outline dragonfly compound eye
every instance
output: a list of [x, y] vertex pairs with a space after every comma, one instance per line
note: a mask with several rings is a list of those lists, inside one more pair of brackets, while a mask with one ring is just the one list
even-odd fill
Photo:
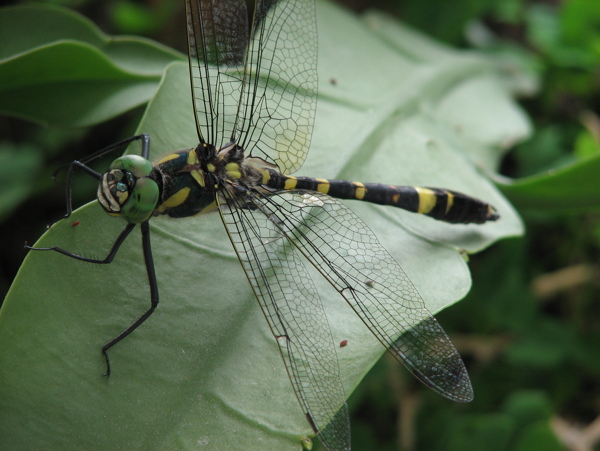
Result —
[[134, 155], [127, 155], [118, 158], [112, 163], [109, 169], [104, 175], [98, 188], [97, 198], [102, 206], [109, 214], [122, 217], [130, 223], [140, 223], [146, 221], [153, 213], [159, 198], [159, 188], [155, 181], [148, 177], [152, 170], [151, 162], [142, 157]]
[[152, 171], [152, 164], [146, 159], [141, 156], [137, 155], [124, 155], [114, 160], [109, 167], [109, 171], [116, 169], [120, 169], [126, 172], [130, 172], [132, 174], [137, 177], [141, 177], [148, 176]]

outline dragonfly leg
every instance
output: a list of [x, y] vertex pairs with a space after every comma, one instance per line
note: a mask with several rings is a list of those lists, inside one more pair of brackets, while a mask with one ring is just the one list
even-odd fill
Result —
[[66, 184], [65, 189], [66, 209], [66, 213], [63, 217], [56, 220], [51, 224], [48, 227], [63, 219], [67, 218], [71, 215], [73, 210], [72, 203], [72, 189], [71, 189], [73, 173], [76, 168], [82, 169], [84, 171], [88, 174], [100, 181], [102, 177], [102, 175], [87, 166], [83, 163], [76, 160], [69, 164], [67, 172]]
[[122, 244], [137, 224], [130, 223], [129, 222], [120, 234], [112, 246], [106, 258], [102, 259], [95, 259], [75, 254], [59, 247], [37, 248], [26, 245], [25, 248], [29, 250], [40, 251], [55, 251], [72, 258], [82, 261], [99, 264], [108, 264], [112, 262]]
[[129, 335], [150, 317], [158, 305], [159, 299], [159, 293], [151, 247], [150, 237], [149, 222], [146, 221], [141, 224], [142, 238], [142, 243], [145, 263], [150, 289], [150, 299], [151, 303], [150, 308], [122, 332], [102, 347], [102, 352], [104, 356], [106, 365], [106, 371], [104, 376], [109, 377], [111, 372], [109, 359], [107, 351]]
[[[84, 165], [111, 152], [135, 141], [142, 140], [142, 151], [141, 156], [147, 159], [149, 154], [149, 148], [150, 138], [148, 134], [139, 134], [114, 143], [91, 154], [80, 160]], [[70, 163], [60, 167], [54, 172], [53, 177], [55, 177], [65, 169], [69, 167], [72, 163]]]

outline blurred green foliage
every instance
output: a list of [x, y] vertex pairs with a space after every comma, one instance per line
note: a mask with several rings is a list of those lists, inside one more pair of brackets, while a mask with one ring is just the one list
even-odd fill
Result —
[[[505, 185], [505, 193], [515, 202], [527, 224], [527, 236], [500, 243], [471, 259], [474, 282], [472, 291], [464, 301], [438, 315], [468, 364], [476, 396], [470, 405], [452, 404], [429, 391], [384, 357], [350, 398], [354, 448], [386, 450], [564, 450], [567, 434], [576, 437], [583, 449], [599, 449], [585, 429], [600, 415], [600, 311], [599, 296], [600, 218], [593, 176], [600, 157], [600, 10], [596, 0], [535, 1], [509, 0], [459, 0], [449, 3], [416, 0], [379, 2], [351, 2], [356, 9], [374, 5], [395, 12], [402, 20], [451, 45], [475, 48], [508, 65], [515, 61], [540, 83], [523, 82], [529, 97], [522, 100], [537, 129], [530, 141], [518, 145], [504, 162], [503, 175], [517, 180]], [[0, 291], [5, 293], [23, 257], [22, 243], [40, 235], [46, 225], [65, 209], [62, 190], [50, 189], [52, 169], [81, 155], [81, 149], [95, 150], [132, 134], [142, 114], [141, 106], [87, 130], [46, 129], [18, 119], [3, 117], [0, 121], [0, 177], [7, 189], [0, 196], [0, 235], [12, 238], [0, 242]], [[58, 0], [45, 2], [79, 9], [109, 33], [143, 34], [182, 51], [186, 36], [174, 32], [182, 22], [182, 1], [158, 0], [153, 2]], [[79, 204], [93, 196], [94, 185], [77, 192]]]

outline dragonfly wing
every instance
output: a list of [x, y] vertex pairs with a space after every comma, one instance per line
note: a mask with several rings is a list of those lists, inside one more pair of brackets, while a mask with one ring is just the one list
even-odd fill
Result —
[[237, 107], [242, 87], [244, 62], [249, 40], [249, 30], [247, 9], [245, 0], [186, 0], [186, 9], [190, 74], [193, 103], [200, 142], [206, 142], [218, 147], [227, 142], [233, 134]]
[[293, 173], [301, 166], [307, 155], [311, 139], [316, 105], [317, 83], [317, 36], [314, 0], [259, 0], [256, 7], [245, 67], [243, 88], [241, 92], [236, 122], [235, 140], [253, 156], [262, 158], [277, 165], [282, 173]]
[[227, 199], [228, 204], [220, 205], [221, 216], [237, 254], [269, 325], [276, 339], [295, 393], [311, 426], [328, 449], [343, 450], [350, 449], [350, 423], [337, 357], [328, 321], [318, 293], [303, 264], [301, 255], [280, 228], [279, 221], [285, 221], [277, 210], [270, 209], [269, 204], [260, 194], [246, 193]]
[[419, 379], [438, 393], [454, 401], [469, 402], [473, 397], [472, 388], [466, 369], [460, 356], [443, 329], [427, 309], [417, 290], [400, 266], [382, 246], [366, 225], [348, 208], [339, 201], [321, 193], [296, 191], [282, 193], [269, 199], [269, 210], [277, 211], [278, 227], [290, 242], [306, 257], [346, 300], [381, 343]]
[[252, 27], [248, 25], [247, 7], [244, 0], [186, 0], [189, 59], [193, 101], [200, 142], [206, 142], [219, 148], [234, 140], [251, 155], [277, 165], [282, 172], [289, 173], [295, 172], [305, 160], [311, 140], [316, 106], [317, 82], [317, 36], [314, 0], [258, 0], [253, 14]]

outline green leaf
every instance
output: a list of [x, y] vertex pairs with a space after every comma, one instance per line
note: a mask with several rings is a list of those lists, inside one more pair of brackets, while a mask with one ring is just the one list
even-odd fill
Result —
[[[128, 238], [111, 265], [84, 264], [53, 252], [29, 252], [0, 313], [0, 434], [5, 445], [12, 448], [147, 449], [298, 449], [311, 430], [293, 393], [275, 341], [268, 328], [217, 214], [177, 220], [152, 219], [152, 244], [162, 302], [151, 318], [110, 352], [113, 374], [106, 379], [100, 348], [149, 307], [149, 295], [138, 231]], [[311, 176], [446, 187], [473, 194], [496, 205], [503, 219], [490, 225], [449, 225], [398, 210], [355, 202], [350, 204], [405, 269], [433, 313], [463, 297], [470, 287], [469, 270], [459, 250], [476, 251], [499, 239], [523, 232], [519, 217], [478, 167], [492, 169], [507, 138], [513, 141], [527, 133], [527, 122], [510, 99], [493, 94], [493, 87], [502, 86], [493, 70], [475, 57], [444, 49], [391, 21], [384, 23], [390, 33], [412, 37], [404, 48], [400, 41], [391, 44], [369, 25], [335, 6], [318, 2], [321, 94], [311, 152], [300, 173]], [[174, 149], [197, 145], [186, 63], [170, 66], [138, 130], [152, 134], [151, 155], [154, 160]], [[334, 290], [315, 274], [336, 342], [349, 341], [338, 353], [346, 392], [350, 393], [384, 350]], [[125, 223], [106, 215], [95, 201], [51, 228], [35, 246], [58, 246], [87, 256], [104, 257]], [[476, 127], [491, 124], [492, 119], [503, 126], [503, 133], [484, 135]], [[466, 57], [478, 70], [461, 70]], [[459, 104], [469, 99], [470, 88], [474, 96], [458, 115]]]
[[0, 113], [19, 117], [44, 124], [67, 127], [85, 126], [105, 121], [147, 102], [155, 92], [165, 67], [170, 62], [181, 57], [177, 53], [151, 41], [138, 38], [110, 38], [102, 33], [89, 20], [61, 8], [37, 5], [5, 8], [0, 9], [0, 40], [4, 45], [0, 49]]
[[112, 20], [118, 29], [128, 33], [133, 33], [150, 34], [163, 28], [171, 17], [169, 12], [178, 6], [179, 2], [161, 2], [154, 4], [148, 4], [142, 5], [130, 0], [119, 0], [113, 4], [110, 11]]
[[572, 213], [587, 211], [597, 211], [600, 207], [600, 187], [597, 182], [597, 175], [600, 170], [600, 154], [597, 153], [562, 168], [534, 176], [523, 178], [511, 183], [499, 186], [504, 194], [520, 209], [529, 208], [547, 211]]

